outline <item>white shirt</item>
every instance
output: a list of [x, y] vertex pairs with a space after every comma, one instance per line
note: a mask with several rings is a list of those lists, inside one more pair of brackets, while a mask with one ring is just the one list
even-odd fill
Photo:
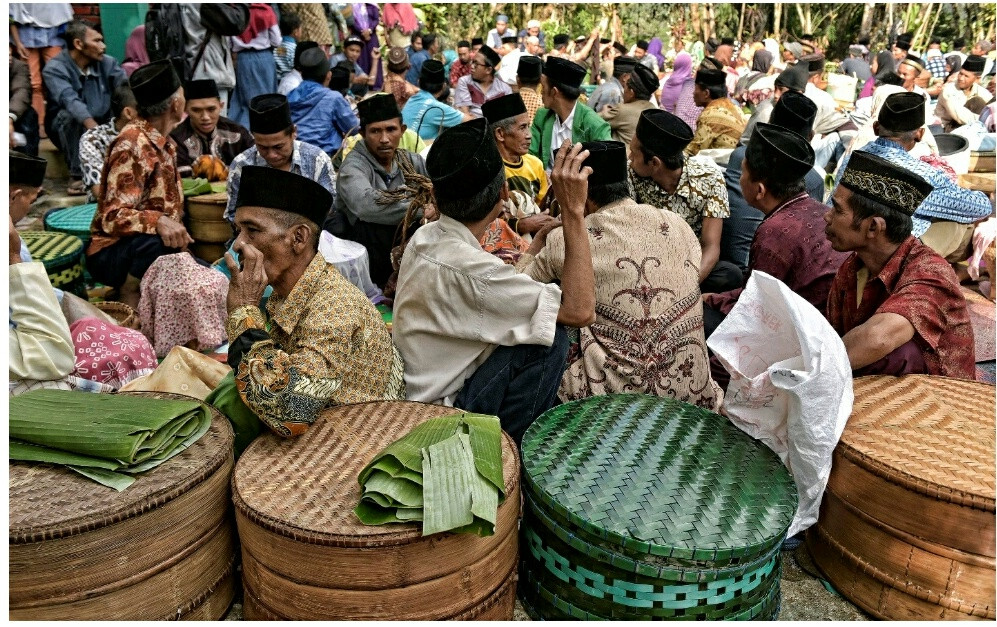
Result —
[[277, 93], [286, 96], [303, 82], [303, 78], [298, 70], [293, 69], [281, 79], [277, 88]]
[[555, 159], [556, 153], [560, 148], [565, 140], [572, 141], [573, 118], [576, 107], [572, 106], [570, 115], [562, 123], [555, 112], [550, 147], [550, 163], [553, 164]]
[[553, 344], [562, 291], [557, 285], [539, 283], [484, 250], [465, 225], [443, 215], [439, 220], [421, 227], [408, 242], [401, 263], [394, 305], [393, 340], [404, 361], [407, 400], [451, 405], [466, 381], [499, 345], [510, 346], [525, 344], [548, 346]]
[[497, 74], [499, 79], [511, 86], [517, 86], [518, 67], [519, 61], [522, 56], [528, 54], [517, 49], [507, 54], [501, 61]]
[[977, 83], [973, 85], [968, 96], [953, 83], [947, 83], [939, 96], [935, 112], [943, 124], [966, 125], [976, 120], [980, 117], [964, 106], [970, 98], [978, 96], [989, 102], [992, 97], [990, 93]]

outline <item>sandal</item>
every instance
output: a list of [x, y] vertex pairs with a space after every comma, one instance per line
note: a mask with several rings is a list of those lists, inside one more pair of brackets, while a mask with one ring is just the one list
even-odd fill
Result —
[[67, 189], [67, 194], [71, 196], [81, 196], [86, 194], [87, 192], [86, 188], [82, 180], [76, 180], [71, 182]]

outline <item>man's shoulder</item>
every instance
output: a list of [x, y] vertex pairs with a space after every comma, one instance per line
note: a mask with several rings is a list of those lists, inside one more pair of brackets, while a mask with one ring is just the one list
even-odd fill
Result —
[[711, 179], [716, 179], [719, 183], [723, 184], [723, 170], [717, 165], [713, 159], [698, 155], [694, 155], [686, 158], [686, 162], [684, 166], [687, 170], [690, 177], [697, 177]]
[[544, 171], [543, 162], [537, 157], [528, 153], [522, 156], [523, 162], [519, 169], [543, 173]]

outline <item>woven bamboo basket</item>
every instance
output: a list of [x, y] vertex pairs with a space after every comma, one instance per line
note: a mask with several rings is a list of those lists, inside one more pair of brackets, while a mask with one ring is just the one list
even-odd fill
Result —
[[195, 256], [207, 262], [212, 263], [223, 257], [227, 249], [224, 243], [196, 242], [190, 247]]
[[[9, 618], [13, 620], [128, 620], [185, 619], [216, 620], [223, 617], [235, 594], [235, 533], [228, 504], [233, 435], [228, 421], [214, 409], [211, 429], [188, 450], [143, 475], [127, 489], [119, 493], [59, 466], [11, 462], [9, 466]], [[186, 398], [178, 395], [154, 393], [128, 393], [156, 398]]]
[[518, 522], [520, 510], [519, 458], [512, 440], [503, 435], [503, 464], [507, 497], [499, 507], [495, 535], [483, 538], [468, 534], [440, 534], [423, 538], [418, 524], [363, 525], [352, 512], [360, 497], [359, 472], [379, 451], [423, 421], [455, 412], [452, 408], [404, 402], [376, 402], [328, 409], [303, 436], [287, 440], [265, 435], [252, 443], [240, 458], [231, 482], [243, 558], [243, 575], [247, 618], [402, 620], [437, 620], [461, 617], [511, 620], [518, 555]]
[[94, 306], [112, 317], [116, 322], [120, 326], [135, 330], [139, 330], [140, 322], [136, 311], [124, 303], [113, 301], [94, 302]]
[[201, 220], [196, 220], [192, 218], [190, 221], [190, 233], [196, 242], [211, 243], [222, 243], [226, 242], [233, 237], [234, 231], [230, 224], [225, 220], [215, 220], [211, 221]]
[[206, 221], [216, 221], [223, 220], [224, 213], [228, 200], [228, 194], [223, 192], [194, 196], [187, 199], [187, 212], [191, 220]]
[[610, 395], [569, 403], [550, 410], [535, 421], [523, 438], [525, 500], [520, 575], [523, 604], [532, 617], [546, 619], [774, 619], [779, 609], [780, 546], [797, 507], [796, 486], [775, 454], [714, 413], [670, 399], [643, 395]]
[[997, 618], [995, 596], [995, 399], [993, 386], [969, 381], [927, 376], [888, 377], [864, 377], [854, 381], [855, 403], [852, 415], [836, 450], [819, 521], [808, 533], [807, 541], [816, 564], [845, 596], [876, 617], [887, 619], [944, 619]]

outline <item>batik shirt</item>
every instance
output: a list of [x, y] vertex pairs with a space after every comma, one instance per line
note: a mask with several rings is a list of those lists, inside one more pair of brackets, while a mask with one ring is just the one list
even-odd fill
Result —
[[460, 78], [471, 74], [471, 69], [470, 62], [466, 63], [462, 62], [459, 58], [451, 64], [449, 82], [451, 87], [455, 87]]
[[286, 298], [273, 294], [266, 305], [269, 321], [256, 305], [241, 306], [230, 314], [226, 330], [230, 341], [229, 362], [235, 371], [236, 386], [243, 401], [272, 431], [284, 437], [302, 434], [325, 406], [383, 400], [404, 400], [403, 365], [380, 315], [363, 293], [317, 253]]
[[543, 105], [541, 96], [536, 89], [527, 87], [518, 92], [526, 107], [530, 120], [531, 125], [537, 112]]
[[915, 333], [913, 340], [920, 349], [928, 372], [923, 374], [969, 379], [975, 378], [975, 349], [973, 331], [964, 297], [955, 273], [945, 260], [911, 235], [902, 243], [875, 277], [868, 277], [858, 305], [858, 273], [866, 268], [855, 252], [843, 263], [831, 285], [827, 309], [827, 319], [838, 334], [842, 336], [879, 313], [892, 313], [902, 316], [913, 325]]
[[697, 121], [694, 137], [685, 149], [686, 155], [696, 155], [699, 151], [709, 149], [732, 149], [736, 147], [746, 124], [744, 117], [738, 107], [729, 98], [719, 98], [712, 101], [704, 107]]
[[406, 80], [404, 76], [388, 72], [384, 76], [382, 91], [393, 95], [398, 105], [400, 111], [412, 96], [419, 93], [420, 89]]
[[224, 117], [220, 117], [213, 133], [207, 138], [195, 131], [189, 117], [171, 132], [170, 136], [177, 144], [177, 166], [181, 177], [192, 177], [192, 164], [203, 155], [209, 155], [218, 158], [227, 166], [239, 155], [256, 143], [247, 129], [235, 122]]
[[109, 122], [85, 131], [80, 141], [79, 153], [83, 182], [87, 190], [87, 203], [96, 202], [96, 198], [93, 194], [92, 187], [100, 183], [104, 163], [110, 144], [118, 134], [115, 124], [115, 120], [113, 117]]
[[[336, 185], [333, 179], [333, 169], [330, 157], [318, 147], [295, 139], [290, 171], [319, 183], [332, 194], [334, 203], [336, 196]], [[235, 207], [241, 180], [242, 168], [247, 165], [269, 167], [266, 161], [259, 154], [256, 146], [252, 146], [234, 159], [229, 167], [229, 176], [227, 185], [228, 201], [224, 217], [232, 223], [235, 218]]]
[[693, 230], [697, 238], [701, 237], [703, 218], [707, 217], [724, 219], [730, 216], [728, 197], [722, 170], [711, 160], [701, 157], [687, 157], [674, 194], [670, 194], [651, 179], [637, 176], [633, 170], [628, 167], [630, 181], [636, 202], [650, 205], [675, 212], [687, 222]]
[[91, 226], [91, 241], [86, 255], [91, 255], [118, 242], [120, 238], [142, 234], [157, 235], [156, 226], [160, 217], [164, 215], [179, 223], [183, 218], [184, 200], [180, 178], [176, 166], [176, 144], [143, 119], [138, 119], [126, 125], [110, 145], [101, 178], [104, 183], [98, 198], [98, 208]]

